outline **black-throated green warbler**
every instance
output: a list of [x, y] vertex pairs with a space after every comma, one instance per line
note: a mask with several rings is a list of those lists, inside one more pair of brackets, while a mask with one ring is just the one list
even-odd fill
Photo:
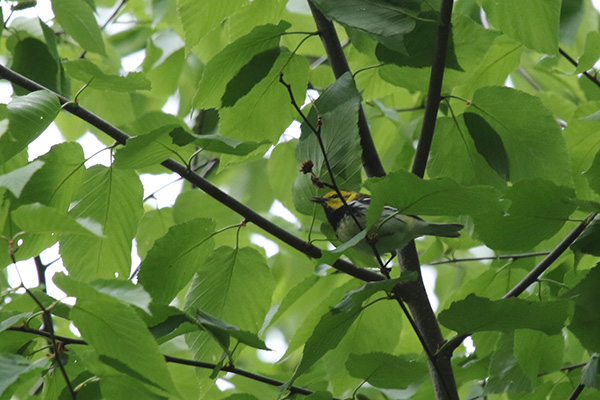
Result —
[[[426, 222], [418, 217], [400, 214], [398, 210], [392, 207], [385, 206], [380, 218], [369, 230], [365, 238], [353, 247], [372, 253], [371, 243], [375, 244], [379, 254], [388, 253], [403, 247], [412, 240], [420, 236], [428, 235], [446, 237], [459, 237], [463, 225], [457, 224], [434, 223]], [[365, 194], [351, 191], [339, 190], [348, 206], [352, 211], [356, 220], [350, 215], [349, 211], [336, 191], [331, 191], [323, 197], [312, 197], [312, 201], [322, 205], [328, 220], [340, 241], [347, 242], [367, 227], [367, 212], [371, 198]]]

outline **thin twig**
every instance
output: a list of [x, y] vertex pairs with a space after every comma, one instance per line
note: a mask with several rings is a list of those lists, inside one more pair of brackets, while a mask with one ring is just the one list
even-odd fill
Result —
[[539, 277], [553, 264], [556, 259], [566, 251], [569, 247], [592, 221], [595, 217], [597, 213], [590, 213], [586, 218], [586, 219], [576, 226], [575, 229], [564, 238], [555, 249], [554, 249], [532, 270], [516, 285], [507, 293], [503, 297], [504, 299], [512, 297], [517, 297], [531, 285], [536, 282]]
[[527, 72], [523, 67], [519, 66], [518, 69], [519, 74], [537, 91], [542, 91], [542, 88], [535, 81]]
[[[595, 217], [597, 213], [590, 213], [585, 220], [575, 227], [550, 253], [517, 284], [503, 296], [503, 299], [517, 297], [525, 291], [529, 286], [538, 281], [539, 277], [562, 255], [592, 221]], [[437, 355], [446, 353], [450, 354], [472, 333], [463, 333], [456, 335], [447, 341], [438, 352]]]
[[[571, 57], [568, 53], [561, 48], [559, 46], [559, 53], [564, 57], [573, 65], [578, 68], [578, 62]], [[600, 87], [600, 82], [597, 78], [597, 77], [593, 76], [588, 72], [583, 72], [584, 77], [585, 76], [597, 86]]]
[[[265, 376], [252, 373], [248, 371], [230, 366], [222, 366], [220, 370], [249, 378], [273, 386], [281, 386], [286, 383]], [[214, 370], [216, 366], [216, 364], [164, 355], [166, 362], [174, 363], [178, 364], [191, 366], [200, 368]], [[11, 327], [7, 330], [18, 332], [21, 332], [38, 335], [43, 337], [50, 338], [50, 333], [45, 331], [38, 330], [27, 327]], [[54, 338], [66, 345], [89, 345], [85, 340], [55, 335]], [[309, 395], [313, 393], [311, 390], [296, 386], [292, 386], [288, 389], [293, 393], [296, 393], [304, 395]], [[332, 398], [335, 400], [342, 400], [337, 398]]]
[[[101, 31], [105, 29], [106, 27], [117, 15], [128, 0], [121, 0], [120, 4], [118, 6], [105, 22], [100, 28]], [[84, 59], [87, 52], [85, 49], [79, 57], [79, 59]]]
[[[327, 55], [318, 58], [310, 64], [310, 69], [313, 70], [315, 69], [327, 61], [328, 61], [328, 59]], [[346, 47], [351, 43], [349, 39], [346, 39], [345, 41], [341, 43], [341, 45], [342, 49]]]
[[44, 327], [44, 331], [48, 332], [48, 336], [54, 355], [54, 359], [59, 368], [64, 379], [67, 387], [73, 400], [77, 400], [77, 395], [74, 389], [64, 366], [60, 358], [60, 351], [57, 339], [54, 333], [54, 329], [51, 314], [48, 310], [24, 284], [20, 276], [18, 269], [17, 262], [14, 255], [16, 249], [9, 249], [9, 253], [20, 280], [21, 280], [21, 287], [25, 290], [29, 297], [33, 300], [43, 313]]
[[[561, 372], [571, 372], [571, 371], [585, 367], [588, 363], [586, 362], [582, 362], [584, 363], [579, 363], [571, 365], [566, 366], [561, 368], [560, 369]], [[540, 377], [554, 372], [546, 372], [536, 375]]]
[[515, 260], [523, 258], [534, 257], [548, 255], [550, 252], [532, 252], [534, 253], [510, 254], [500, 255], [483, 257], [465, 258], [453, 258], [446, 260], [435, 261], [427, 264], [432, 265], [448, 264], [452, 263], [467, 262], [480, 261], [491, 260], [510, 259]]
[[320, 117], [317, 123], [316, 129], [303, 112], [295, 100], [291, 86], [291, 85], [286, 82], [283, 77], [283, 73], [280, 73], [279, 78], [280, 83], [284, 85], [288, 91], [291, 103], [301, 117], [313, 133], [317, 139], [325, 164], [327, 170], [333, 187], [343, 204], [343, 205], [351, 216], [358, 228], [362, 230], [363, 228], [357, 218], [354, 211], [348, 205], [345, 198], [342, 194], [339, 187], [336, 182], [334, 174], [329, 161], [321, 133], [321, 124]]

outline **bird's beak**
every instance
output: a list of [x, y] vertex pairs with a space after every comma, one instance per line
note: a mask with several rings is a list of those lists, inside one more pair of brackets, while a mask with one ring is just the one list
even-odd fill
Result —
[[311, 201], [313, 202], [322, 204], [323, 203], [326, 201], [325, 198], [317, 196], [313, 196], [312, 198], [311, 196]]

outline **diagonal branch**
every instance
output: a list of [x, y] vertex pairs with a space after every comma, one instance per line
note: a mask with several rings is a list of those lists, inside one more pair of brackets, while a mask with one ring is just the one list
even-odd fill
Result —
[[[559, 53], [564, 57], [573, 65], [576, 67], [579, 65], [577, 61], [571, 57], [568, 53], [561, 48], [559, 46]], [[587, 78], [593, 83], [597, 86], [600, 87], [600, 82], [597, 78], [597, 77], [592, 75], [587, 71], [583, 72], [583, 74]]]
[[[222, 191], [197, 173], [185, 166], [171, 159], [167, 159], [161, 165], [177, 174], [202, 190], [209, 195], [246, 219], [290, 246], [312, 258], [321, 258], [322, 254], [321, 250], [317, 247], [308, 243], [265, 218], [253, 210]], [[30, 91], [45, 90], [56, 95], [63, 108], [107, 134], [119, 143], [124, 145], [131, 136], [90, 111], [53, 92], [47, 88], [0, 64], [0, 77], [5, 79]], [[339, 270], [363, 281], [377, 281], [385, 279], [382, 275], [369, 270], [357, 267], [351, 263], [344, 260], [338, 259], [332, 266]]]
[[512, 297], [517, 297], [531, 285], [536, 282], [541, 275], [558, 259], [581, 234], [584, 230], [592, 221], [595, 217], [597, 213], [592, 213], [587, 216], [585, 220], [580, 223], [560, 242], [556, 248], [551, 251], [548, 255], [517, 284], [507, 293], [503, 297], [504, 299]]
[[[530, 286], [537, 281], [542, 274], [559, 258], [580, 235], [596, 216], [596, 213], [592, 213], [587, 216], [585, 220], [580, 223], [535, 267], [517, 284], [503, 296], [503, 299], [517, 297], [525, 291]], [[466, 333], [456, 335], [447, 341], [437, 354], [450, 354], [472, 333]]]
[[[335, 77], [338, 78], [347, 72], [351, 72], [338, 37], [332, 22], [326, 19], [319, 9], [314, 5], [312, 1], [308, 1], [317, 28]], [[362, 152], [362, 163], [368, 177], [380, 177], [385, 176], [385, 171], [382, 164], [374, 144], [363, 107], [360, 104], [358, 122], [360, 141]]]

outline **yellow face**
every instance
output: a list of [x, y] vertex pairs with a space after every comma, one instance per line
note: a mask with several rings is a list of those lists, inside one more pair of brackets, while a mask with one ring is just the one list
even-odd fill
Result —
[[[331, 191], [323, 197], [325, 201], [324, 202], [325, 205], [330, 208], [336, 210], [344, 205], [342, 200], [336, 191]], [[342, 190], [340, 192], [344, 198], [347, 204], [348, 203], [357, 197], [359, 193]]]

